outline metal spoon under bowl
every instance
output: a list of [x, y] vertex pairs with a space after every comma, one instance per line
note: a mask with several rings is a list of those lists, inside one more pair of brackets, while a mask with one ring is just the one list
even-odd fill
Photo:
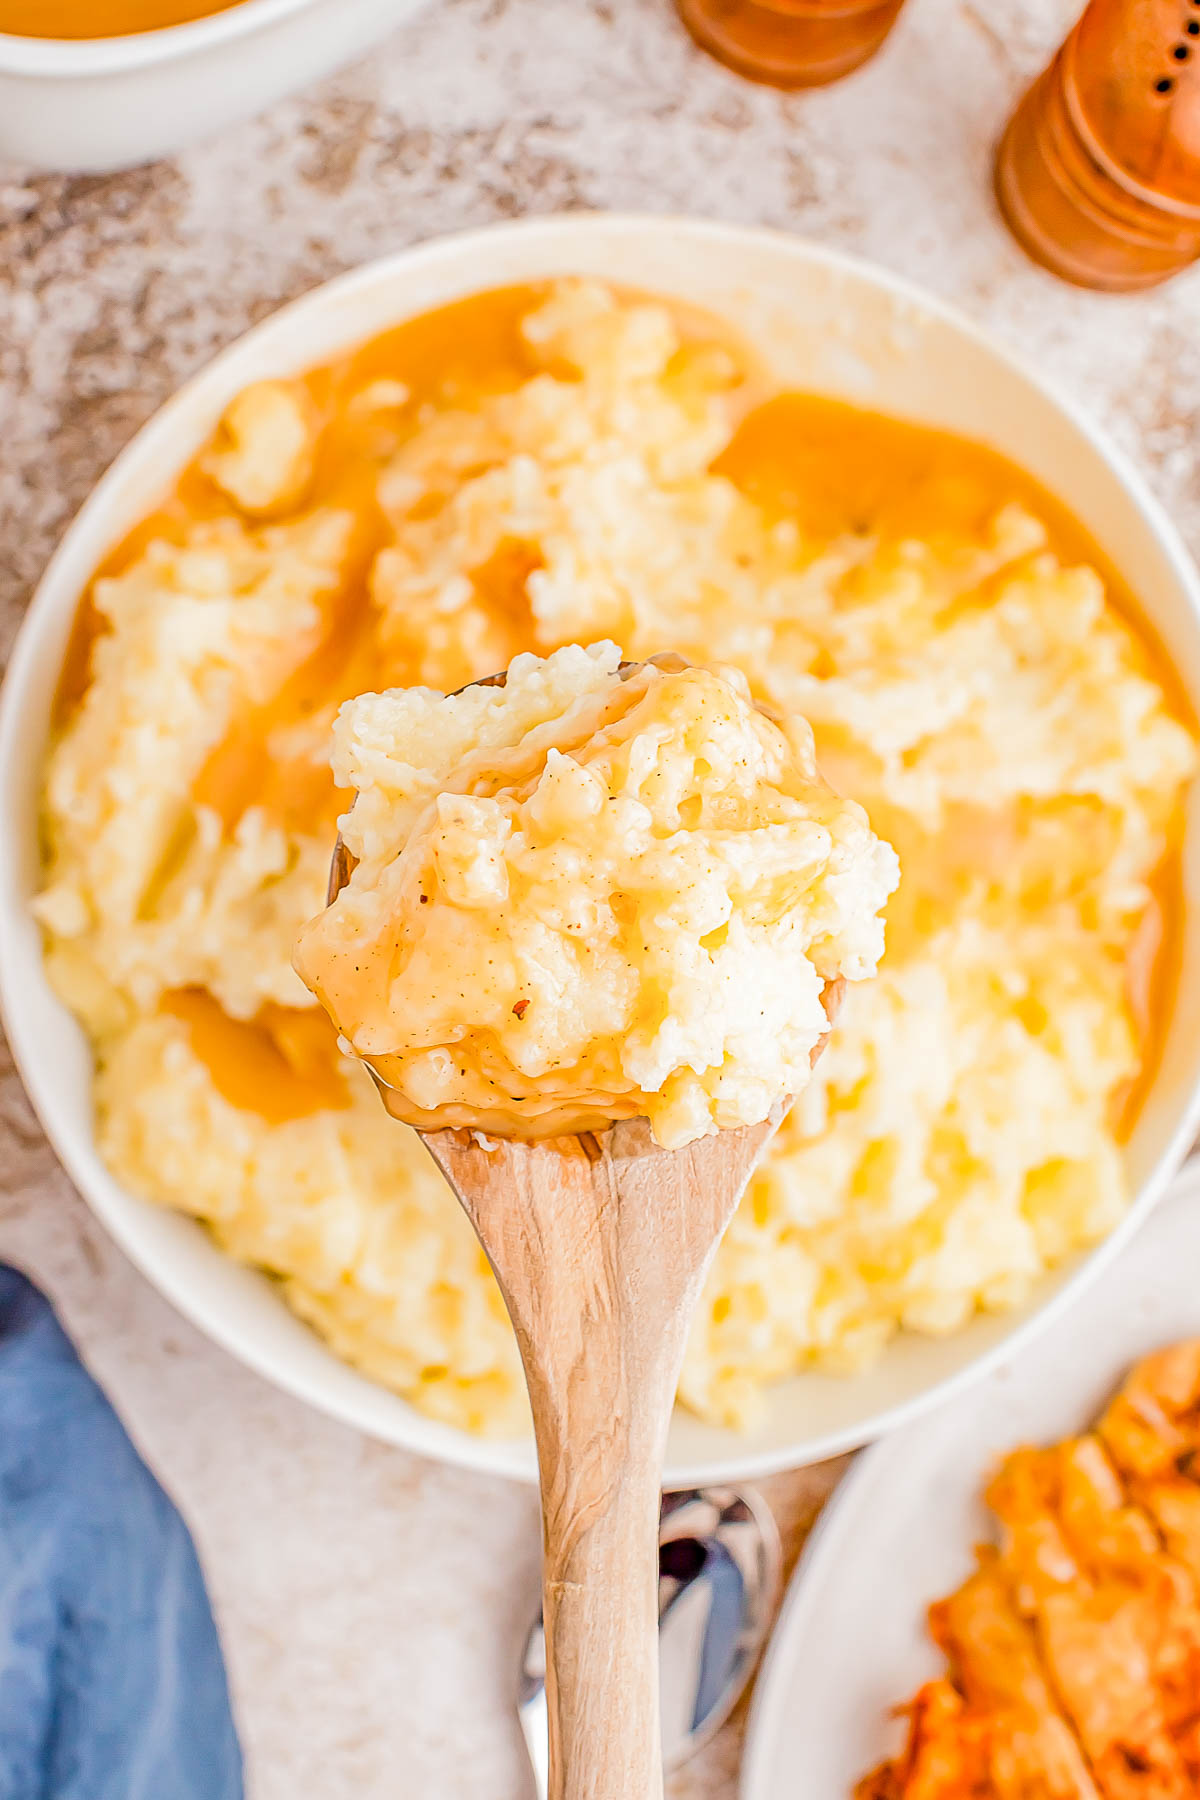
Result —
[[[684, 1763], [720, 1728], [745, 1688], [773, 1618], [780, 1582], [781, 1552], [778, 1531], [769, 1508], [754, 1491], [725, 1487], [663, 1495], [659, 1560], [659, 1654], [663, 1765], [668, 1772]], [[545, 1642], [540, 1612], [527, 1641], [520, 1674], [518, 1713], [540, 1800], [546, 1800], [548, 1776], [548, 1734], [545, 1686]]]

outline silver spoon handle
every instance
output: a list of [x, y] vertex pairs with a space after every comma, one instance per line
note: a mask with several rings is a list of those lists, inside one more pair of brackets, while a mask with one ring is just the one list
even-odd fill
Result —
[[534, 1779], [537, 1800], [547, 1800], [549, 1779], [548, 1720], [546, 1694], [544, 1687], [518, 1711]]

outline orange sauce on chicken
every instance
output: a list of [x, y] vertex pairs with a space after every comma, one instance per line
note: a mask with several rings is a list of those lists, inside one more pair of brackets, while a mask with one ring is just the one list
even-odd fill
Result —
[[[302, 378], [322, 425], [314, 473], [300, 505], [346, 506], [358, 521], [346, 578], [325, 601], [319, 628], [299, 646], [295, 667], [269, 701], [243, 710], [192, 786], [194, 798], [212, 807], [230, 829], [250, 804], [264, 807], [285, 826], [318, 821], [333, 839], [334, 820], [345, 804], [326, 768], [273, 756], [269, 741], [282, 728], [370, 688], [404, 677], [380, 659], [368, 586], [370, 563], [385, 539], [385, 523], [374, 498], [376, 480], [397, 439], [381, 440], [379, 419], [352, 400], [371, 381], [402, 382], [414, 400], [452, 404], [515, 388], [535, 370], [518, 328], [545, 289], [531, 284], [475, 295], [406, 322]], [[1181, 718], [1189, 711], [1168, 659], [1111, 563], [1065, 507], [1024, 471], [984, 445], [815, 395], [788, 392], [763, 400], [756, 379], [743, 383], [745, 411], [733, 438], [713, 465], [769, 511], [821, 536], [868, 531], [884, 540], [981, 532], [1002, 504], [1022, 501], [1047, 525], [1050, 546], [1065, 562], [1088, 563], [1102, 574], [1111, 600], [1134, 626], [1147, 666]], [[295, 1055], [295, 1021], [311, 1015], [270, 1008], [252, 1024], [230, 1021], [207, 995], [188, 991], [164, 1004], [189, 1024], [192, 1042], [226, 1096], [276, 1119], [330, 1104], [345, 1091], [331, 1071], [313, 1072], [336, 1053], [328, 1034], [311, 1064]], [[1177, 838], [1156, 874], [1153, 912], [1126, 959], [1130, 1010], [1145, 1047], [1142, 1074], [1114, 1104], [1127, 1131], [1156, 1065], [1178, 971], [1181, 940], [1181, 864]], [[96, 578], [119, 574], [156, 538], [181, 543], [197, 520], [232, 513], [233, 507], [196, 462], [183, 474], [171, 495], [107, 556]], [[538, 561], [535, 547], [513, 541], [471, 574], [477, 590], [510, 635], [513, 654], [529, 645], [531, 619], [525, 583]], [[87, 689], [95, 641], [105, 626], [89, 592], [81, 604], [56, 695], [55, 718], [61, 724]], [[685, 334], [696, 334], [697, 321], [684, 318]]]

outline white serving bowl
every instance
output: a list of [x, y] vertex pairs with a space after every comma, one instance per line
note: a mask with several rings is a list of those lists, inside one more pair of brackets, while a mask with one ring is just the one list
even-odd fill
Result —
[[[13, 653], [0, 712], [0, 999], [16, 1060], [48, 1136], [79, 1189], [133, 1261], [177, 1307], [234, 1355], [294, 1394], [378, 1438], [480, 1470], [532, 1479], [532, 1442], [482, 1440], [431, 1420], [335, 1358], [288, 1310], [269, 1281], [222, 1255], [194, 1223], [131, 1197], [107, 1172], [93, 1144], [90, 1046], [43, 976], [39, 934], [28, 909], [38, 879], [37, 800], [52, 697], [78, 598], [103, 554], [149, 511], [209, 434], [229, 399], [251, 380], [303, 370], [406, 318], [483, 288], [571, 273], [596, 276], [705, 307], [746, 335], [785, 383], [857, 401], [987, 441], [1053, 489], [1092, 532], [1146, 608], [1194, 705], [1200, 711], [1200, 580], [1171, 525], [1136, 473], [1075, 409], [965, 320], [892, 276], [808, 243], [770, 232], [687, 220], [576, 215], [510, 224], [434, 242], [347, 274], [288, 306], [235, 343], [182, 389], [134, 438], [82, 508], [45, 573]], [[1194, 899], [1200, 851], [1200, 816], [1190, 820], [1185, 850], [1188, 903], [1181, 979], [1162, 1061], [1127, 1151], [1136, 1204], [1108, 1243], [1044, 1281], [1024, 1311], [979, 1319], [949, 1339], [899, 1338], [871, 1370], [849, 1379], [807, 1374], [775, 1388], [766, 1423], [745, 1437], [677, 1413], [669, 1445], [667, 1481], [677, 1486], [753, 1475], [827, 1457], [880, 1435], [964, 1386], [1056, 1314], [1112, 1259], [1158, 1196], [1195, 1134], [1200, 1096], [1200, 907]]]
[[185, 24], [124, 37], [73, 41], [25, 38], [0, 33], [0, 157], [48, 170], [110, 171], [168, 155], [264, 108], [275, 100], [353, 59], [419, 8], [424, 0], [242, 0], [228, 10]]

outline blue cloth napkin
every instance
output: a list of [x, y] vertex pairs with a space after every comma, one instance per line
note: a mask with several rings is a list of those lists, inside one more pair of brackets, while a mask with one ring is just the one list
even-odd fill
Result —
[[47, 1301], [21, 1274], [0, 1264], [0, 1800], [242, 1800], [241, 1761], [218, 1640], [194, 1549], [183, 1522], [134, 1449], [107, 1400], [81, 1365]]

